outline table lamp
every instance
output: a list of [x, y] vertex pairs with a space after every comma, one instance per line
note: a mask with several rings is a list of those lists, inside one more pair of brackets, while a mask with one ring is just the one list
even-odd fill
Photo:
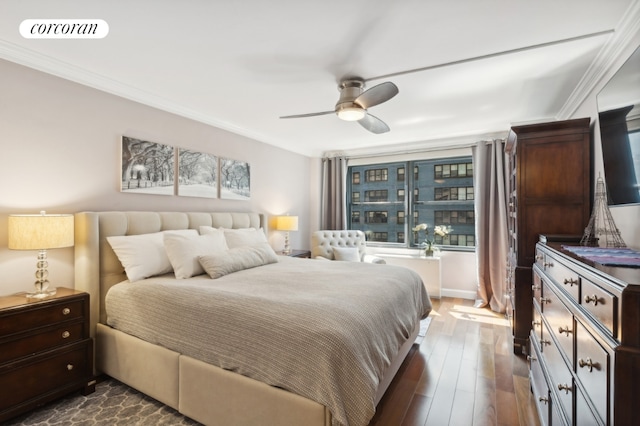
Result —
[[291, 254], [291, 249], [289, 243], [289, 231], [298, 231], [298, 216], [276, 216], [276, 230], [285, 231], [285, 242], [283, 252], [283, 254]]
[[74, 245], [74, 215], [49, 215], [42, 210], [39, 215], [8, 215], [8, 248], [14, 250], [39, 250], [36, 273], [35, 293], [27, 293], [27, 298], [42, 298], [56, 294], [56, 288], [49, 288], [48, 274], [47, 249], [69, 247]]

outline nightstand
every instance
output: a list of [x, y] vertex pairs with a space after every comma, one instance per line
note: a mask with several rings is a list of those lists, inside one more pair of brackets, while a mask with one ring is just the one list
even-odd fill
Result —
[[93, 343], [89, 333], [89, 294], [65, 288], [58, 288], [56, 294], [41, 300], [28, 300], [24, 294], [0, 297], [0, 422], [27, 411], [69, 393], [80, 390], [86, 395], [95, 390], [95, 381], [93, 375]]
[[291, 252], [292, 253], [286, 254], [282, 252], [278, 252], [279, 255], [301, 258], [310, 258], [312, 253], [308, 250], [291, 250]]

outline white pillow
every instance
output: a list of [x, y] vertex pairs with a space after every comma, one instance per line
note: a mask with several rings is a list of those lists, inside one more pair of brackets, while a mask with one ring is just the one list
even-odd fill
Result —
[[360, 257], [358, 249], [354, 247], [333, 247], [333, 252], [335, 260], [340, 261], [360, 262]]
[[124, 236], [116, 236], [106, 237], [108, 241], [124, 268], [129, 281], [136, 281], [153, 276], [172, 272], [172, 267], [165, 250], [164, 245], [164, 233], [172, 233], [198, 235], [196, 230], [174, 230], [147, 234]]
[[245, 246], [251, 246], [267, 242], [266, 236], [262, 228], [258, 229], [252, 228], [245, 228], [241, 229], [223, 229], [227, 244], [230, 249], [233, 248]]
[[278, 256], [267, 242], [255, 245], [232, 248], [219, 255], [214, 255], [200, 256], [199, 261], [203, 268], [212, 279], [215, 279], [231, 273], [264, 265], [278, 262]]
[[205, 273], [198, 260], [198, 257], [226, 251], [228, 249], [223, 232], [219, 231], [215, 233], [210, 233], [203, 235], [192, 235], [166, 234], [164, 237], [164, 247], [177, 279], [184, 279]]

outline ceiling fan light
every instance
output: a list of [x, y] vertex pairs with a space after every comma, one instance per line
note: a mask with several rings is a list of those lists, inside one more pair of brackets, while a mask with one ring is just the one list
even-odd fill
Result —
[[345, 107], [338, 110], [337, 114], [340, 119], [347, 121], [358, 121], [364, 118], [366, 113], [364, 109], [358, 107], [350, 106], [349, 107]]

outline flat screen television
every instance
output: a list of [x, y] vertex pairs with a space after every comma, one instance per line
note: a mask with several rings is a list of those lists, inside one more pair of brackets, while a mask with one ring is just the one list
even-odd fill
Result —
[[638, 48], [604, 87], [597, 97], [602, 151], [604, 167], [605, 180], [609, 205], [613, 206], [617, 205], [640, 204], [640, 48]]

